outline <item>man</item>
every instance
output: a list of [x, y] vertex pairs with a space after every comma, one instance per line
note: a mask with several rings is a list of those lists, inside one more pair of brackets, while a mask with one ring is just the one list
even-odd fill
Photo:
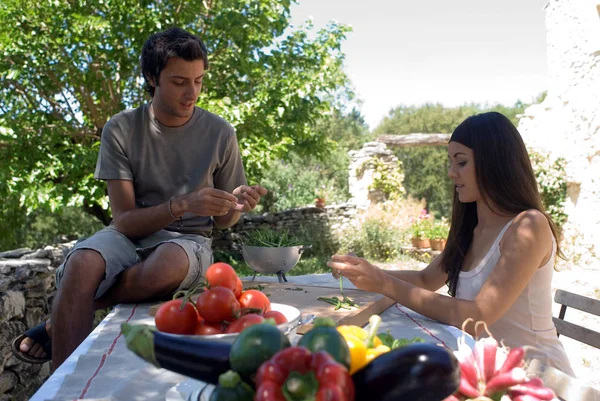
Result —
[[51, 319], [15, 339], [13, 350], [19, 358], [34, 363], [44, 363], [51, 356], [54, 368], [59, 367], [92, 330], [93, 310], [110, 307], [118, 303], [134, 303], [167, 296], [177, 290], [190, 288], [201, 281], [203, 271], [212, 263], [211, 234], [212, 227], [227, 228], [236, 223], [242, 213], [252, 210], [267, 191], [259, 185], [248, 187], [234, 130], [226, 121], [207, 111], [195, 106], [208, 64], [206, 47], [199, 38], [177, 27], [151, 36], [144, 45], [141, 58], [141, 69], [152, 101], [136, 109], [123, 111], [112, 118], [103, 129], [95, 177], [106, 181], [113, 217], [111, 225], [87, 239], [77, 243], [57, 271], [57, 293], [53, 304]]

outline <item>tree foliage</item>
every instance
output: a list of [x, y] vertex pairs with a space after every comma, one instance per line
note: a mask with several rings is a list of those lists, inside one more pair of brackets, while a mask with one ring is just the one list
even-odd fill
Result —
[[[426, 146], [418, 147], [398, 148], [395, 152], [396, 156], [401, 160], [404, 168], [404, 187], [409, 195], [419, 199], [426, 198], [428, 210], [438, 217], [445, 216], [450, 216], [453, 186], [447, 176], [447, 148], [443, 146]], [[525, 105], [517, 101], [514, 106], [508, 107], [500, 105], [492, 106], [477, 104], [468, 104], [454, 108], [446, 108], [439, 104], [426, 104], [419, 106], [399, 106], [391, 110], [389, 114], [374, 130], [375, 136], [386, 134], [403, 135], [413, 133], [451, 133], [458, 124], [471, 115], [487, 111], [497, 111], [505, 115], [517, 126], [518, 122], [517, 115], [523, 112]]]
[[236, 127], [243, 159], [250, 181], [257, 181], [271, 160], [284, 158], [292, 150], [299, 154], [321, 154], [327, 151], [326, 137], [314, 129], [319, 119], [329, 115], [333, 103], [351, 95], [346, 89], [347, 78], [342, 70], [343, 55], [339, 46], [350, 28], [333, 23], [316, 33], [309, 24], [293, 29], [289, 26], [291, 0], [192, 0], [188, 1], [78, 0], [60, 0], [36, 2], [21, 0], [3, 0], [0, 8], [0, 193], [5, 201], [2, 206], [2, 216], [13, 216], [16, 225], [23, 216], [39, 208], [55, 211], [66, 206], [82, 207], [106, 224], [110, 219], [105, 185], [92, 177], [94, 170], [102, 128], [111, 116], [126, 108], [136, 107], [146, 101], [138, 65], [142, 44], [151, 33], [176, 25], [197, 34], [208, 44], [210, 65], [199, 105], [224, 117]]
[[261, 199], [257, 212], [267, 211], [272, 212], [313, 204], [316, 197], [324, 197], [327, 204], [348, 202], [349, 197], [348, 178], [350, 159], [347, 151], [358, 149], [370, 138], [368, 129], [360, 112], [355, 107], [346, 112], [342, 107], [333, 111], [332, 118], [320, 120], [315, 129], [322, 135], [328, 139], [328, 154], [324, 157], [318, 154], [301, 156], [292, 152], [287, 159], [271, 164], [265, 174], [264, 184], [269, 190], [267, 196]]

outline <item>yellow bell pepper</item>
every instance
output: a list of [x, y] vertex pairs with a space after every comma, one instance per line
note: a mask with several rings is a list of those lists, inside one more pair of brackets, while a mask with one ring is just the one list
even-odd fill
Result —
[[372, 360], [383, 353], [389, 351], [389, 347], [382, 345], [381, 341], [376, 334], [381, 321], [381, 317], [374, 315], [369, 320], [371, 325], [370, 332], [358, 326], [348, 325], [337, 326], [338, 332], [343, 336], [347, 343], [350, 350], [351, 358], [350, 374], [354, 373], [363, 367]]
[[[337, 327], [338, 332], [343, 335], [342, 336], [346, 337], [346, 335], [351, 335], [360, 339], [363, 341], [366, 341], [369, 335], [369, 332], [363, 328], [353, 325], [342, 325]], [[374, 342], [374, 346], [376, 347], [383, 344], [381, 341], [376, 335], [373, 340]]]
[[343, 335], [343, 336], [347, 343], [348, 347], [350, 351], [351, 359], [351, 363], [349, 373], [352, 374], [360, 369], [367, 364], [367, 353], [368, 351], [365, 342], [361, 339], [351, 334], [347, 334]]
[[391, 351], [389, 347], [385, 345], [381, 345], [371, 348], [369, 348], [366, 353], [366, 362], [368, 363], [380, 355], [389, 351]]

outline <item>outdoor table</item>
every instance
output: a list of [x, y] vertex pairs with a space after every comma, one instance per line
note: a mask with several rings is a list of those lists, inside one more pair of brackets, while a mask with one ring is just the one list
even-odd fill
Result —
[[[117, 306], [93, 331], [74, 352], [48, 379], [30, 400], [32, 401], [93, 399], [98, 400], [125, 400], [129, 401], [142, 400], [165, 401], [186, 400], [181, 397], [173, 397], [175, 386], [191, 382], [188, 377], [163, 369], [159, 369], [143, 360], [127, 349], [124, 338], [121, 334], [120, 327], [123, 322], [135, 324], [154, 324], [154, 319], [147, 313], [151, 304], [124, 304]], [[399, 304], [394, 304], [381, 314], [382, 322], [379, 332], [384, 332], [389, 329], [394, 338], [409, 338], [420, 337], [426, 342], [440, 344], [454, 350], [458, 348], [458, 340], [465, 334], [456, 328], [425, 317]], [[288, 282], [300, 285], [331, 286], [337, 285], [337, 281], [329, 273], [298, 276], [288, 276]], [[259, 281], [276, 281], [277, 277], [261, 276]], [[348, 280], [344, 278], [343, 288], [355, 288]], [[293, 344], [296, 335], [294, 330], [289, 336]], [[474, 341], [466, 334], [467, 343], [472, 346]]]

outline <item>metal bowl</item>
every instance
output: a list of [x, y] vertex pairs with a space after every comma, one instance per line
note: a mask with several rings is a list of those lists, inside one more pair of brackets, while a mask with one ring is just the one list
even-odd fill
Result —
[[243, 258], [252, 270], [258, 273], [267, 274], [277, 274], [281, 280], [281, 276], [285, 278], [284, 274], [293, 268], [297, 264], [300, 259], [302, 252], [307, 249], [311, 248], [311, 245], [303, 246], [277, 247], [243, 246], [242, 251]]

